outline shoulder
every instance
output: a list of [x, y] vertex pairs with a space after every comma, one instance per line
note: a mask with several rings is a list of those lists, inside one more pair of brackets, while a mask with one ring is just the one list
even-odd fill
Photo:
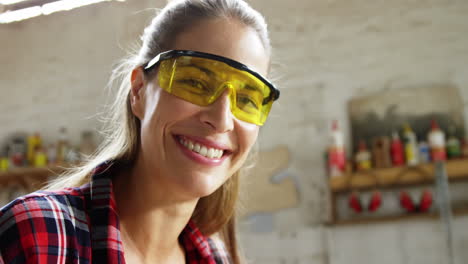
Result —
[[82, 188], [71, 188], [53, 192], [39, 191], [16, 199], [0, 209], [0, 260], [3, 259], [7, 264], [11, 261], [17, 263], [23, 263], [27, 255], [28, 257], [34, 256], [38, 257], [42, 254], [50, 254], [49, 250], [54, 247], [65, 246], [70, 240], [79, 235], [84, 235], [89, 232], [87, 221], [85, 196]]
[[19, 197], [0, 209], [0, 235], [7, 224], [12, 222], [8, 220], [14, 219], [17, 223], [23, 221], [26, 219], [30, 220], [54, 217], [70, 217], [81, 220], [81, 212], [84, 212], [86, 207], [85, 198], [85, 193], [83, 188], [69, 188], [57, 191], [39, 191], [23, 196]]

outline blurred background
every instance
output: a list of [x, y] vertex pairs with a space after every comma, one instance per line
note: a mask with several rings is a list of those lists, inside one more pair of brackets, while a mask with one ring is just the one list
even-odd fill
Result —
[[[273, 48], [273, 66], [270, 77], [281, 90], [281, 98], [272, 111], [271, 118], [261, 130], [259, 163], [245, 180], [245, 195], [240, 224], [241, 246], [251, 263], [286, 264], [303, 264], [386, 263], [417, 264], [468, 263], [468, 153], [465, 127], [468, 121], [468, 2], [464, 0], [288, 0], [250, 0], [250, 4], [265, 16], [269, 26]], [[90, 152], [101, 141], [99, 116], [111, 95], [106, 87], [114, 64], [129, 51], [138, 48], [139, 36], [158, 8], [166, 4], [165, 0], [88, 1], [63, 1], [62, 6], [49, 3], [58, 1], [30, 0], [16, 3], [12, 0], [0, 0], [0, 92], [0, 205], [15, 197], [34, 190], [61, 168], [57, 164], [78, 162], [82, 152]], [[86, 2], [90, 5], [74, 8], [78, 2]]]

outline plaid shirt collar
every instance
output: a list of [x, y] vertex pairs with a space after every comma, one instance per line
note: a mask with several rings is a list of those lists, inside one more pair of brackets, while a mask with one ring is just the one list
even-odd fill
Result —
[[[88, 187], [90, 191], [89, 200], [90, 209], [89, 210], [91, 243], [92, 247], [93, 263], [125, 263], [118, 216], [116, 208], [116, 204], [112, 186], [111, 173], [112, 163], [104, 163], [95, 170]], [[221, 258], [227, 253], [223, 253], [221, 249], [215, 249], [215, 253], [222, 253], [220, 256], [214, 256], [207, 237], [204, 236], [192, 221], [189, 222], [182, 232], [180, 238], [185, 251], [187, 263], [192, 264], [198, 263], [205, 264], [229, 263]]]

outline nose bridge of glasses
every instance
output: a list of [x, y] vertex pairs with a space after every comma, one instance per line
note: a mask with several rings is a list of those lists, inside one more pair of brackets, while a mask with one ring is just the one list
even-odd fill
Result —
[[214, 103], [217, 101], [222, 100], [226, 100], [222, 98], [226, 96], [228, 97], [229, 107], [232, 111], [233, 106], [235, 105], [236, 99], [236, 95], [235, 88], [234, 84], [230, 81], [224, 81], [218, 85], [216, 94], [212, 103]]
[[227, 92], [227, 96], [230, 97], [232, 97], [235, 93], [235, 89], [234, 84], [230, 81], [225, 81], [221, 83], [220, 83], [217, 88], [217, 93], [216, 100]]

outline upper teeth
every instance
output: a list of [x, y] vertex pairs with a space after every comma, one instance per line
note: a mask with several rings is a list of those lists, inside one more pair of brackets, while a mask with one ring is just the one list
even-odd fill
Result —
[[220, 158], [223, 154], [223, 150], [220, 149], [210, 148], [195, 142], [193, 142], [187, 139], [179, 138], [180, 143], [190, 150], [195, 152], [203, 156], [210, 158]]

